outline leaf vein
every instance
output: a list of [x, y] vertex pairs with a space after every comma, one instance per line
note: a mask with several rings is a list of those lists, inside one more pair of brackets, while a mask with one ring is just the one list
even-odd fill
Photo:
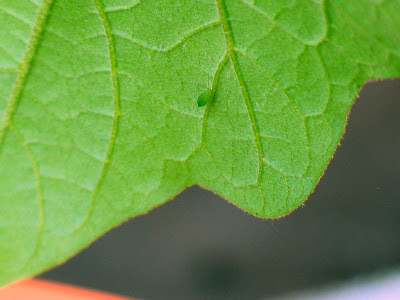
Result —
[[399, 54], [396, 53], [391, 49], [387, 45], [377, 38], [372, 34], [365, 28], [350, 14], [338, 4], [334, 1], [330, 2], [339, 10], [345, 15], [367, 36], [373, 41], [380, 45], [386, 50], [390, 53], [394, 54], [395, 56], [400, 57]]
[[34, 157], [33, 153], [29, 147], [28, 143], [25, 141], [23, 137], [12, 124], [9, 124], [9, 127], [16, 137], [29, 157], [30, 164], [31, 164], [35, 179], [35, 189], [38, 207], [38, 230], [34, 248], [31, 254], [27, 259], [23, 266], [22, 265], [21, 270], [33, 259], [37, 253], [39, 247], [41, 236], [43, 229], [43, 200], [41, 186], [40, 174], [39, 170], [38, 165]]
[[31, 38], [28, 44], [23, 58], [18, 69], [19, 71], [15, 84], [1, 121], [0, 128], [0, 150], [4, 140], [5, 131], [10, 124], [21, 97], [23, 91], [32, 66], [32, 62], [39, 46], [40, 42], [42, 38], [42, 34], [46, 25], [47, 21], [54, 0], [44, 0], [43, 4], [40, 10], [36, 24], [33, 30]]
[[[272, 18], [264, 12], [264, 11], [257, 7], [256, 7], [254, 3], [253, 5], [246, 1], [242, 0], [240, 0], [240, 1], [251, 9], [265, 18], [272, 24], [280, 28], [288, 34], [294, 38], [301, 43], [307, 45], [314, 45], [322, 43], [326, 38], [327, 36], [327, 25], [325, 26], [325, 30], [324, 37], [321, 39], [316, 43], [309, 43], [305, 42], [302, 40], [289, 30], [277, 22]], [[326, 19], [325, 20], [325, 25], [326, 23]], [[323, 15], [326, 17], [325, 14]]]
[[111, 76], [113, 93], [114, 111], [111, 136], [106, 156], [103, 165], [101, 173], [94, 190], [92, 195], [87, 213], [85, 217], [82, 221], [74, 230], [71, 234], [75, 232], [81, 228], [88, 220], [90, 215], [93, 210], [94, 205], [102, 184], [109, 168], [110, 162], [111, 157], [113, 153], [117, 135], [119, 124], [119, 120], [121, 115], [120, 110], [120, 103], [119, 82], [116, 57], [115, 46], [112, 33], [111, 28], [102, 4], [100, 0], [94, 0], [94, 3], [98, 12], [99, 18], [101, 19], [106, 35], [109, 48], [109, 55], [111, 66]]
[[[256, 120], [254, 111], [250, 101], [250, 98], [243, 78], [237, 59], [235, 51], [233, 36], [232, 35], [224, 0], [216, 0], [220, 17], [222, 24], [227, 47], [228, 54], [231, 60], [243, 95], [248, 112], [252, 127], [253, 134], [257, 149], [259, 161], [258, 162], [258, 169], [257, 182], [259, 186], [259, 184], [262, 172], [262, 164], [264, 156], [263, 153], [260, 139], [258, 126]], [[265, 203], [265, 197], [264, 200]]]

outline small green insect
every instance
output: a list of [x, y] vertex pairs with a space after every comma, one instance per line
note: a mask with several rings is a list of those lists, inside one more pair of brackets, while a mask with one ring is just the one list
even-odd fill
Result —
[[[211, 86], [208, 90], [202, 93], [197, 99], [197, 101], [198, 107], [202, 107], [206, 105], [210, 102], [211, 102], [214, 95], [213, 91], [213, 87]], [[210, 86], [210, 82], [208, 82], [208, 86]], [[209, 81], [212, 80], [212, 78], [209, 78]]]
[[212, 87], [205, 92], [200, 95], [197, 100], [198, 107], [202, 107], [206, 105], [207, 105], [208, 101], [209, 103], [212, 97]]

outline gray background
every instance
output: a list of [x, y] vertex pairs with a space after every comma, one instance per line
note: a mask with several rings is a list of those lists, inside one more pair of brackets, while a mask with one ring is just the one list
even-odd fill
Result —
[[351, 112], [345, 136], [319, 185], [305, 204], [287, 217], [276, 220], [262, 220], [251, 216], [210, 192], [197, 187], [189, 188], [173, 200], [145, 215], [135, 218], [112, 230], [68, 262], [42, 275], [43, 278], [61, 281], [146, 299], [255, 299], [353, 278], [400, 264], [400, 79], [366, 84]]

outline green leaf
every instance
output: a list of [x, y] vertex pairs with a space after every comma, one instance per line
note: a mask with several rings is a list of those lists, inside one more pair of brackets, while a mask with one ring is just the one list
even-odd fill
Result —
[[[188, 186], [197, 184], [214, 191], [243, 209], [257, 216], [273, 218], [285, 215], [300, 205], [314, 188], [332, 156], [342, 135], [349, 108], [365, 80], [400, 76], [400, 2], [392, 0], [258, 0], [0, 0], [0, 285], [37, 273], [65, 260], [106, 231], [129, 217], [144, 213], [166, 201]], [[198, 98], [212, 90], [205, 107], [199, 107]], [[212, 89], [207, 83], [213, 77]]]

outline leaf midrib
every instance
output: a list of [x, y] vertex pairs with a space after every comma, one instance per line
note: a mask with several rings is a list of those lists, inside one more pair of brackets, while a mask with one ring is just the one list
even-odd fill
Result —
[[258, 166], [259, 167], [257, 179], [257, 184], [259, 184], [262, 172], [262, 164], [264, 156], [262, 150], [261, 142], [260, 138], [259, 131], [256, 120], [254, 111], [250, 101], [249, 94], [242, 75], [236, 56], [234, 42], [231, 27], [229, 22], [225, 5], [224, 0], [216, 0], [219, 14], [223, 29], [224, 35], [226, 41], [227, 47], [227, 52], [232, 62], [235, 73], [239, 82], [240, 87], [242, 92], [250, 119], [257, 149], [259, 161]]

